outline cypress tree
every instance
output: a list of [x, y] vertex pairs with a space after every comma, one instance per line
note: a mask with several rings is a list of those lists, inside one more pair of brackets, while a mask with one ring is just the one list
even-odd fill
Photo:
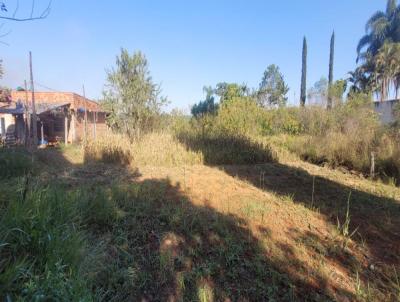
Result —
[[303, 40], [302, 59], [302, 65], [301, 84], [301, 88], [300, 105], [304, 107], [305, 106], [306, 98], [306, 83], [307, 63], [307, 46], [306, 37], [304, 37]]
[[328, 86], [328, 100], [327, 107], [328, 109], [332, 108], [332, 100], [331, 89], [333, 82], [333, 74], [334, 54], [334, 49], [335, 37], [335, 33], [333, 32], [331, 37], [330, 46], [330, 52], [329, 67]]

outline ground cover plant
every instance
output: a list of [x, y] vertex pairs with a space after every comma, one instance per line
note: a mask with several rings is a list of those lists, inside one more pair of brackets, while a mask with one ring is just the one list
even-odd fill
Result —
[[[257, 301], [262, 300], [292, 301], [297, 300], [323, 301], [332, 300], [396, 300], [399, 294], [396, 276], [399, 262], [396, 244], [400, 195], [397, 188], [303, 162], [291, 156], [270, 159], [268, 149], [258, 163], [240, 165], [190, 162], [172, 165], [170, 161], [157, 165], [125, 163], [99, 159], [85, 160], [83, 147], [77, 146], [56, 150], [39, 150], [34, 158], [42, 168], [40, 174], [29, 176], [28, 185], [25, 177], [17, 176], [2, 182], [1, 191], [1, 296], [12, 300], [24, 300], [54, 298], [89, 301], [172, 300], [219, 301], [224, 299]], [[210, 142], [193, 145], [182, 140], [179, 150], [183, 153], [200, 152], [205, 159]], [[260, 145], [240, 145], [249, 154], [258, 154]], [[176, 151], [173, 135], [160, 143]], [[52, 162], [58, 162], [58, 168], [54, 169]], [[170, 139], [174, 144], [164, 144]]]

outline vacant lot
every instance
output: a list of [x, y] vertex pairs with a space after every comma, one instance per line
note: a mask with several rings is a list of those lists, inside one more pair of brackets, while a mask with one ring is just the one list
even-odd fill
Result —
[[[65, 299], [117, 301], [288, 301], [302, 300], [321, 301], [333, 300], [340, 301], [395, 301], [400, 298], [399, 263], [400, 189], [374, 182], [352, 175], [305, 163], [291, 156], [264, 164], [248, 165], [204, 165], [200, 164], [167, 166], [135, 165], [122, 165], [92, 161], [85, 163], [81, 147], [75, 146], [56, 150], [40, 150], [36, 156], [38, 165], [26, 186], [25, 178], [13, 177], [2, 181], [0, 201], [3, 209], [0, 252], [2, 256], [1, 280], [4, 285], [0, 296], [28, 299], [59, 295]], [[69, 204], [73, 208], [56, 220], [33, 214], [46, 211], [50, 217], [62, 213]], [[70, 252], [66, 252], [63, 242], [79, 235]], [[8, 202], [13, 200], [31, 214], [25, 216]], [[51, 262], [63, 268], [55, 269], [60, 275], [54, 275]], [[52, 247], [57, 236], [68, 236]], [[46, 208], [56, 198], [58, 205]], [[59, 253], [50, 252], [49, 248], [64, 250]], [[39, 196], [43, 202], [32, 201]], [[58, 230], [57, 225], [62, 224], [63, 231]]]

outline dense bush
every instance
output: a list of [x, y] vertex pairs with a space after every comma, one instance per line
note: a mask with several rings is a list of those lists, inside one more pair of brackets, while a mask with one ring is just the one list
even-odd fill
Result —
[[[236, 157], [237, 163], [244, 163], [240, 155], [242, 147], [235, 148], [236, 145], [228, 141], [233, 138], [240, 140], [244, 138], [254, 141], [266, 141], [262, 137], [280, 136], [280, 139], [271, 140], [299, 155], [303, 159], [318, 164], [327, 164], [334, 167], [341, 166], [360, 172], [366, 175], [369, 173], [371, 164], [371, 152], [375, 153], [376, 165], [375, 169], [379, 176], [398, 178], [400, 169], [399, 146], [395, 132], [380, 124], [377, 115], [373, 109], [370, 96], [362, 94], [354, 94], [347, 101], [342, 103], [338, 102], [330, 111], [320, 106], [296, 107], [286, 107], [267, 110], [261, 107], [250, 97], [236, 97], [222, 103], [217, 113], [199, 118], [192, 118], [191, 124], [187, 123], [179, 128], [181, 141], [190, 141], [189, 146], [197, 145], [197, 149], [208, 150], [204, 153], [209, 159], [212, 152], [214, 159], [210, 162], [235, 162], [235, 156], [231, 156], [229, 150], [238, 154]], [[215, 144], [215, 137], [225, 138], [217, 141], [222, 143]], [[182, 133], [190, 137], [182, 140]], [[228, 161], [217, 157], [231, 158]], [[211, 148], [217, 145], [221, 145], [221, 148]], [[193, 144], [195, 136], [198, 144]], [[204, 148], [198, 148], [199, 144]]]
[[371, 104], [357, 98], [350, 100], [344, 104], [340, 105], [329, 111], [317, 107], [301, 110], [299, 115], [303, 130], [302, 136], [289, 140], [287, 144], [290, 150], [298, 154], [304, 159], [308, 160], [315, 163], [321, 163], [325, 162], [335, 166], [343, 166], [366, 173], [370, 167], [370, 156], [372, 151], [376, 150], [379, 146], [379, 134], [382, 131], [376, 115], [372, 109]]

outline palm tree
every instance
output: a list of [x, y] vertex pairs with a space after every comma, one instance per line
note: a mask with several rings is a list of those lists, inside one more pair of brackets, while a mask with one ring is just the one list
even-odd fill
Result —
[[349, 71], [347, 81], [351, 83], [350, 92], [357, 93], [363, 92], [366, 93], [376, 90], [376, 82], [374, 78], [375, 76], [375, 65], [372, 59], [368, 57], [368, 58], [364, 64], [356, 68], [355, 71]]
[[385, 42], [400, 42], [400, 5], [397, 5], [397, 0], [387, 0], [386, 12], [378, 11], [373, 14], [366, 24], [366, 34], [361, 38], [357, 47], [357, 51], [358, 55], [357, 60], [361, 59], [365, 59], [367, 55], [375, 56], [378, 52]]
[[397, 99], [398, 84], [397, 80], [400, 74], [400, 43], [390, 43], [386, 42], [380, 49], [374, 58], [375, 68], [374, 72], [376, 81], [379, 87], [380, 97], [381, 95], [381, 101], [383, 101], [387, 98], [392, 87], [395, 89]]

